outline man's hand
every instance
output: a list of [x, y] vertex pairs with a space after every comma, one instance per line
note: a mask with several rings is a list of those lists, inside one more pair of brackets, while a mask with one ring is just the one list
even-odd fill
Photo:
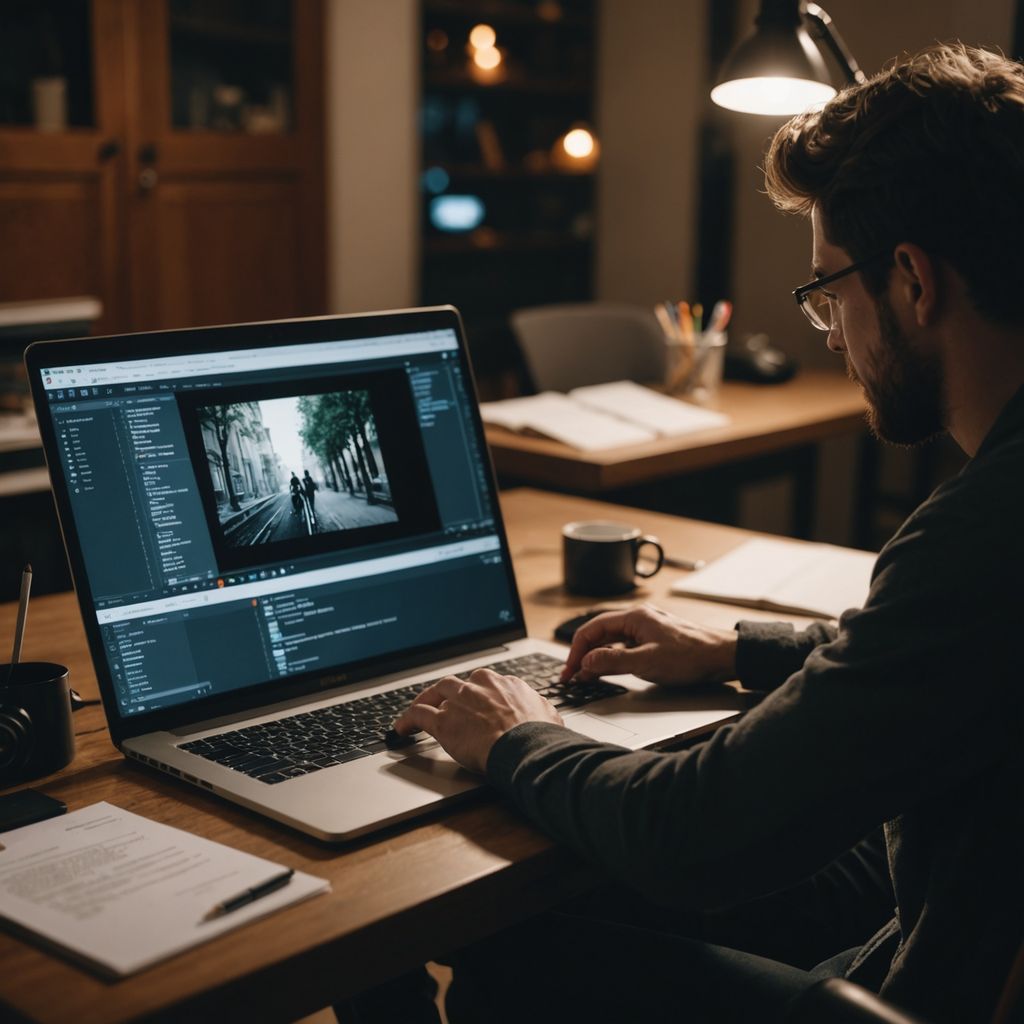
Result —
[[[583, 678], [629, 673], [663, 686], [683, 686], [726, 681], [736, 678], [736, 631], [714, 629], [683, 621], [646, 604], [623, 611], [613, 611], [599, 615], [577, 630], [561, 678], [564, 683], [577, 675]], [[625, 647], [612, 647], [616, 643], [623, 643]]]
[[432, 735], [454, 759], [470, 770], [483, 774], [492, 745], [508, 730], [523, 722], [536, 721], [564, 725], [562, 718], [551, 704], [518, 678], [501, 675], [488, 669], [476, 669], [467, 681], [448, 675], [418, 695], [415, 700], [394, 722], [394, 731], [403, 736], [422, 730]]

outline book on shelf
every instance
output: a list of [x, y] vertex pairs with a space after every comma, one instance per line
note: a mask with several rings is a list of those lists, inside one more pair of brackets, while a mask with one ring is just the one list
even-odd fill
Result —
[[877, 556], [872, 553], [825, 544], [775, 539], [758, 538], [745, 542], [707, 566], [674, 582], [671, 588], [673, 594], [817, 618], [837, 619], [847, 609], [861, 607], [867, 599], [872, 571]]
[[550, 438], [585, 451], [591, 451], [647, 442], [662, 437], [680, 436], [723, 426], [730, 421], [726, 415], [676, 399], [630, 381], [619, 381], [573, 389], [567, 393], [553, 392], [481, 404], [481, 416], [485, 422], [514, 432]]

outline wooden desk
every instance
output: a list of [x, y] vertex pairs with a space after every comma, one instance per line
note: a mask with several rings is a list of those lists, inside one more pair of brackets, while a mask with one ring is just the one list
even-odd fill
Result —
[[[76, 715], [78, 754], [71, 767], [34, 785], [65, 801], [72, 810], [101, 800], [331, 880], [333, 891], [248, 926], [127, 979], [112, 984], [33, 945], [0, 931], [0, 1019], [85, 1024], [102, 1022], [236, 1019], [242, 1006], [247, 1020], [290, 1021], [551, 906], [597, 883], [598, 874], [555, 846], [500, 802], [483, 792], [466, 805], [342, 848], [327, 846], [121, 757], [111, 745], [99, 707], [89, 707]], [[566, 595], [560, 585], [560, 526], [569, 519], [616, 516], [658, 535], [672, 554], [710, 559], [723, 554], [749, 535], [743, 531], [522, 489], [504, 494], [502, 500], [530, 633], [549, 638], [555, 624], [592, 603]], [[31, 603], [24, 658], [65, 663], [83, 697], [98, 694], [74, 595], [64, 593]], [[738, 609], [668, 596], [668, 586], [681, 573], [666, 569], [634, 594], [712, 625], [731, 626], [739, 616]], [[11, 636], [16, 607], [0, 605], [0, 638]], [[733, 706], [733, 695], [725, 691], [718, 706]], [[770, 617], [753, 611], [747, 618]]]
[[496, 471], [504, 484], [548, 487], [564, 492], [605, 496], [610, 500], [664, 509], [687, 508], [687, 495], [670, 493], [663, 498], [648, 485], [661, 484], [698, 471], [732, 469], [723, 482], [734, 498], [720, 513], [701, 505], [697, 515], [735, 522], [737, 488], [740, 483], [787, 473], [795, 479], [793, 535], [811, 538], [817, 483], [817, 444], [828, 438], [864, 429], [865, 404], [859, 388], [839, 373], [803, 369], [793, 380], [779, 386], [724, 382], [718, 408], [731, 418], [727, 425], [693, 434], [596, 452], [583, 452], [547, 439], [523, 436], [490, 425], [485, 429]]

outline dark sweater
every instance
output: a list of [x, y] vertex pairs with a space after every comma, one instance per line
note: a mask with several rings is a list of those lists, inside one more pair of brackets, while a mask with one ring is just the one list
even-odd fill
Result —
[[771, 691], [760, 705], [698, 746], [681, 753], [628, 752], [549, 724], [529, 723], [513, 728], [493, 746], [487, 776], [542, 828], [656, 901], [696, 908], [718, 908], [781, 889], [813, 874], [883, 822], [897, 904], [891, 926], [865, 946], [851, 977], [884, 974], [883, 995], [933, 1021], [988, 1021], [1024, 929], [1024, 713], [1017, 630], [1024, 632], [1024, 389], [1006, 406], [974, 459], [915, 512], [878, 556], [867, 603], [842, 615], [838, 630], [818, 624], [801, 633], [784, 624], [739, 623], [738, 674], [745, 686]]

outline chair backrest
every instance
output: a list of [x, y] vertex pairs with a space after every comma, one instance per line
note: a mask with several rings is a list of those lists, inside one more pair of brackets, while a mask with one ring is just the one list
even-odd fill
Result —
[[662, 381], [665, 370], [665, 345], [661, 329], [652, 311], [643, 307], [601, 303], [542, 306], [520, 310], [512, 314], [511, 323], [537, 391], [566, 391], [575, 387], [624, 379], [646, 382]]

